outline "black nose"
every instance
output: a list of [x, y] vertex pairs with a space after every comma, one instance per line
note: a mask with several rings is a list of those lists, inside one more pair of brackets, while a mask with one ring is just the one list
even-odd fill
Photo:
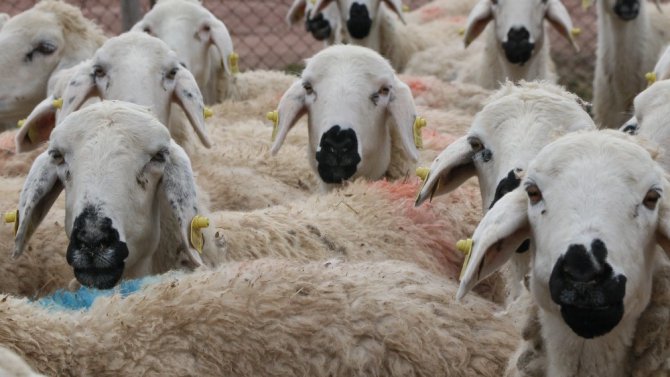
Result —
[[508, 32], [507, 41], [502, 44], [507, 59], [510, 63], [522, 65], [531, 58], [534, 47], [534, 43], [530, 43], [530, 34], [525, 27], [513, 27]]
[[314, 38], [320, 41], [327, 39], [330, 36], [332, 29], [329, 21], [324, 18], [322, 13], [320, 13], [311, 20], [310, 17], [311, 10], [307, 12], [306, 25], [306, 30], [312, 34]]
[[369, 35], [372, 24], [372, 20], [370, 17], [369, 12], [366, 5], [363, 4], [353, 3], [350, 9], [349, 19], [347, 22], [347, 28], [350, 34], [353, 38], [360, 39], [367, 37]]
[[124, 266], [124, 260], [128, 257], [129, 253], [126, 243], [120, 241], [118, 230], [113, 227], [111, 219], [100, 215], [99, 210], [92, 206], [87, 206], [75, 219], [66, 256], [68, 264], [73, 267], [75, 276], [82, 285], [100, 289], [108, 289], [114, 287], [122, 277]]
[[355, 131], [351, 129], [342, 130], [337, 124], [323, 134], [320, 142], [319, 149], [316, 153], [316, 158], [318, 165], [318, 172], [323, 181], [327, 183], [339, 183], [353, 176], [356, 172], [357, 165], [361, 160], [358, 150], [358, 145]]
[[638, 16], [639, 12], [640, 6], [639, 0], [617, 0], [614, 9], [615, 14], [621, 19], [625, 21], [629, 21], [634, 19]]
[[578, 335], [585, 338], [591, 338], [603, 335], [609, 332], [620, 322], [624, 312], [623, 300], [625, 293], [626, 277], [622, 275], [616, 275], [607, 260], [607, 248], [604, 242], [596, 238], [592, 243], [590, 253], [584, 245], [578, 244], [570, 245], [566, 253], [559, 258], [552, 271], [549, 286], [552, 300], [561, 307], [561, 315], [568, 326]]

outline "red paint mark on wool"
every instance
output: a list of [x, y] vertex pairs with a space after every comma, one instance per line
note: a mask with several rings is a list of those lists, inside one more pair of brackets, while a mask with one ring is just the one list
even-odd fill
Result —
[[442, 150], [452, 143], [457, 139], [455, 136], [449, 134], [445, 134], [438, 131], [432, 128], [427, 127], [422, 130], [422, 138], [424, 142], [424, 148], [435, 150]]
[[410, 88], [414, 97], [420, 96], [424, 93], [429, 90], [429, 87], [423, 79], [419, 78], [415, 78], [409, 77], [410, 78], [405, 78], [405, 82]]
[[12, 155], [16, 149], [15, 138], [15, 136], [16, 132], [3, 132], [0, 136], [0, 149], [10, 152], [11, 152]]
[[442, 17], [446, 14], [445, 10], [441, 8], [438, 6], [427, 6], [423, 8], [422, 8], [420, 12], [422, 21], [425, 22], [431, 21]]

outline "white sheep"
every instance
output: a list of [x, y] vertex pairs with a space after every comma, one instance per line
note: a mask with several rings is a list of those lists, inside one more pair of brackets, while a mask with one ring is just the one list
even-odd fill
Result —
[[237, 57], [234, 51], [233, 42], [227, 28], [223, 22], [217, 18], [198, 1], [190, 0], [160, 0], [154, 6], [131, 30], [141, 32], [145, 32], [162, 40], [176, 52], [183, 66], [192, 72], [207, 104], [217, 103], [234, 94], [234, 79], [232, 75], [237, 69]]
[[656, 81], [658, 81], [670, 79], [670, 46], [668, 46], [663, 49], [663, 52], [657, 62], [650, 76], [646, 76], [648, 83], [651, 84]]
[[0, 13], [0, 29], [3, 27], [7, 20], [8, 21], [10, 17], [7, 13]]
[[294, 0], [288, 11], [286, 18], [288, 24], [293, 25], [297, 24], [301, 21], [305, 23], [306, 31], [310, 32], [314, 38], [320, 41], [324, 41], [325, 47], [335, 44], [339, 44], [346, 41], [338, 8], [336, 4], [332, 3], [327, 6], [316, 16], [312, 16], [315, 4], [315, 0]]
[[[655, 361], [657, 369], [637, 363], [640, 352], [649, 346], [648, 339], [636, 339], [638, 329], [655, 338], [667, 338], [667, 312], [668, 266], [666, 253], [670, 252], [670, 201], [667, 196], [670, 186], [663, 169], [654, 159], [657, 152], [640, 145], [632, 138], [616, 131], [591, 131], [568, 134], [544, 148], [531, 163], [521, 186], [502, 198], [483, 218], [473, 236], [473, 248], [462, 278], [457, 297], [462, 298], [478, 281], [499, 268], [513, 255], [521, 240], [530, 238], [535, 246], [529, 283], [533, 305], [537, 305], [536, 325], [542, 341], [541, 351], [546, 355], [540, 374], [548, 376], [636, 376], [667, 375], [668, 350], [664, 355], [641, 355], [648, 361]], [[665, 314], [659, 317], [647, 316], [654, 278], [658, 271], [664, 273]]]
[[668, 33], [670, 7], [664, 5], [662, 14], [659, 10], [648, 7], [647, 1], [636, 0], [628, 1], [603, 0], [597, 1], [598, 21], [598, 43], [594, 85], [593, 111], [596, 122], [600, 127], [618, 128], [629, 118], [634, 97], [646, 87], [645, 74], [652, 70], [664, 45], [670, 41], [670, 33]]
[[418, 159], [414, 129], [418, 119], [411, 92], [408, 86], [398, 79], [389, 63], [378, 54], [370, 49], [356, 46], [336, 45], [321, 51], [308, 60], [301, 77], [283, 95], [276, 114], [277, 129], [271, 152], [276, 155], [289, 131], [301, 116], [308, 114], [309, 148], [308, 159], [313, 170], [320, 176], [326, 189], [347, 180], [362, 177], [378, 179], [386, 175], [396, 178], [407, 175]]
[[[469, 131], [451, 144], [433, 161], [427, 178], [417, 197], [417, 206], [432, 197], [450, 192], [474, 176], [478, 177], [484, 214], [492, 209], [504, 196], [519, 186], [531, 160], [549, 143], [570, 132], [595, 129], [595, 125], [586, 111], [581, 107], [579, 98], [556, 85], [544, 82], [525, 82], [517, 86], [508, 81], [503, 87], [490, 97], [484, 107], [476, 116]], [[514, 299], [521, 294], [521, 283], [528, 270], [529, 256], [532, 252], [532, 246], [520, 240], [509, 283], [510, 299]]]
[[343, 264], [336, 261], [303, 264], [272, 259], [230, 264], [216, 270], [190, 274], [169, 274], [152, 283], [139, 282], [139, 292], [97, 298], [89, 308], [76, 311], [60, 309], [56, 306], [41, 307], [33, 302], [6, 296], [2, 298], [0, 322], [0, 342], [20, 355], [34, 368], [48, 375], [140, 375], [209, 376], [230, 374], [240, 376], [283, 375], [336, 376], [438, 376], [489, 377], [500, 376], [518, 339], [509, 320], [494, 316], [495, 305], [473, 297], [460, 306], [454, 304], [455, 284], [409, 264], [397, 262]]
[[43, 375], [35, 373], [26, 363], [24, 360], [15, 353], [0, 345], [0, 374], [4, 377], [43, 377]]
[[105, 37], [99, 27], [84, 17], [79, 9], [60, 1], [45, 0], [38, 3], [32, 8], [15, 16], [3, 23], [0, 33], [0, 71], [3, 77], [0, 89], [0, 130], [14, 128], [18, 120], [24, 118], [47, 94], [47, 83], [50, 77], [62, 69], [70, 67], [91, 56], [104, 41]]
[[486, 30], [484, 44], [473, 45], [474, 50], [469, 52], [458, 48], [435, 47], [416, 54], [408, 65], [406, 72], [416, 74], [432, 74], [448, 81], [453, 80], [477, 84], [489, 89], [495, 89], [507, 80], [515, 82], [537, 80], [556, 82], [555, 66], [549, 55], [550, 48], [548, 36], [545, 32], [545, 19], [578, 50], [572, 35], [573, 25], [567, 10], [559, 0], [524, 0], [520, 1], [506, 0], [480, 0], [468, 16], [464, 40], [466, 47], [470, 46], [473, 41]]

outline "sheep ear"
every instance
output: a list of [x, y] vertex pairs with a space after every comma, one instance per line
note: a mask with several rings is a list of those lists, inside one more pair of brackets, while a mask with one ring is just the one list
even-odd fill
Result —
[[387, 5], [394, 13], [396, 13], [403, 24], [407, 24], [406, 23], [404, 16], [403, 8], [401, 0], [383, 0], [383, 3]]
[[7, 21], [8, 21], [10, 17], [8, 14], [4, 13], [0, 13], [0, 29], [2, 29], [2, 28]]
[[205, 125], [205, 117], [204, 113], [205, 109], [203, 98], [193, 75], [186, 69], [179, 69], [174, 79], [175, 85], [173, 91], [173, 102], [180, 106], [186, 115], [193, 128], [197, 134], [202, 144], [207, 148], [211, 148], [211, 143]]
[[285, 139], [288, 132], [295, 124], [307, 111], [305, 103], [305, 92], [302, 86], [302, 81], [298, 80], [284, 93], [280, 101], [279, 106], [277, 111], [278, 119], [276, 123], [276, 137], [271, 148], [271, 154], [274, 155], [279, 151]]
[[662, 196], [659, 209], [659, 217], [657, 230], [656, 234], [657, 238], [657, 242], [664, 250], [670, 256], [670, 184], [667, 180], [667, 176], [666, 176], [663, 195]]
[[464, 268], [457, 296], [459, 300], [463, 297], [478, 283], [504, 265], [524, 241], [530, 238], [530, 229], [527, 214], [527, 197], [523, 187], [519, 187], [501, 198], [494, 207], [488, 211], [475, 230], [472, 241], [474, 246], [466, 259], [467, 264]]
[[56, 124], [56, 113], [59, 107], [55, 106], [54, 103], [57, 99], [50, 95], [36, 106], [24, 121], [16, 136], [16, 149], [17, 153], [27, 152], [35, 149], [41, 144], [49, 139], [51, 133]]
[[484, 30], [489, 22], [493, 20], [492, 5], [491, 0], [480, 0], [475, 6], [470, 13], [467, 21], [464, 39], [465, 46], [468, 47]]
[[391, 95], [388, 110], [393, 119], [396, 130], [395, 134], [399, 136], [401, 143], [406, 154], [416, 162], [419, 158], [417, 148], [414, 139], [414, 124], [417, 118], [415, 105], [411, 91], [408, 85], [396, 78], [395, 83], [391, 90]]
[[64, 118], [71, 113], [78, 110], [83, 104], [87, 100], [92, 97], [99, 97], [100, 95], [92, 75], [92, 62], [83, 65], [75, 72], [73, 74], [71, 79], [63, 92], [63, 102], [60, 115], [61, 119]]
[[574, 38], [572, 33], [573, 29], [572, 21], [568, 11], [567, 10], [560, 0], [549, 0], [548, 10], [545, 16], [552, 26], [565, 38], [570, 42], [575, 51], [579, 52], [579, 47]]
[[232, 74], [233, 70], [229, 62], [231, 54], [233, 54], [234, 50], [233, 41], [227, 28], [223, 22], [217, 19], [212, 16], [212, 19], [204, 24], [201, 33], [208, 33], [209, 35], [204, 37], [209, 39], [210, 42], [218, 49], [222, 59], [224, 68], [228, 74]]
[[315, 4], [314, 3], [314, 8], [310, 15], [309, 14], [310, 18], [314, 17], [323, 11], [327, 6], [331, 4], [334, 0], [317, 0]]
[[426, 200], [436, 195], [440, 195], [452, 191], [476, 173], [475, 167], [472, 159], [474, 153], [467, 139], [467, 136], [463, 136], [448, 146], [432, 163], [429, 174], [426, 179], [417, 197], [415, 205], [420, 205]]
[[195, 216], [199, 214], [198, 204], [195, 185], [190, 160], [184, 150], [173, 141], [171, 141], [170, 152], [164, 170], [162, 182], [162, 186], [166, 201], [170, 205], [172, 212], [179, 226], [179, 233], [182, 244], [181, 250], [183, 250], [187, 259], [196, 267], [204, 264], [199, 252], [195, 248], [191, 239], [191, 222]]
[[306, 10], [307, 0], [295, 0], [291, 6], [286, 16], [286, 20], [289, 25], [293, 25], [299, 22], [304, 18]]
[[50, 155], [45, 151], [36, 158], [32, 165], [20, 194], [18, 213], [18, 227], [15, 239], [15, 247], [13, 253], [13, 257], [19, 256], [23, 251], [30, 238], [62, 191], [63, 187], [57, 175], [57, 167]]

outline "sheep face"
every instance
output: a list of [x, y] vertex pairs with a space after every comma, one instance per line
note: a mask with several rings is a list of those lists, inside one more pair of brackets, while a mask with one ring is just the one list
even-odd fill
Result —
[[332, 3], [336, 3], [340, 12], [341, 20], [345, 23], [349, 35], [355, 39], [363, 39], [368, 37], [375, 24], [378, 24], [377, 20], [379, 16], [381, 4], [384, 3], [388, 8], [394, 12], [404, 21], [402, 10], [402, 4], [400, 0], [317, 0], [315, 6], [315, 14], [321, 12]]
[[[670, 81], [664, 80], [655, 83], [635, 97], [634, 104], [634, 116], [619, 129], [622, 131], [631, 134], [636, 134], [653, 141], [660, 145], [665, 146], [670, 140], [670, 131], [668, 127], [669, 115], [667, 108], [667, 104], [670, 97]], [[659, 158], [659, 162], [666, 170], [670, 171], [670, 154], [664, 152]]]
[[0, 86], [0, 119], [12, 119], [17, 120], [27, 115], [35, 104], [45, 97], [48, 79], [52, 73], [61, 63], [65, 48], [65, 41], [60, 24], [53, 14], [43, 12], [27, 11], [16, 16], [5, 23], [0, 30], [0, 71], [4, 72], [2, 82]]
[[389, 63], [373, 50], [355, 46], [333, 46], [319, 53], [309, 60], [300, 80], [293, 84], [281, 99], [279, 107], [279, 121], [277, 138], [272, 147], [272, 154], [278, 151], [287, 133], [300, 116], [307, 113], [309, 117], [310, 161], [314, 169], [325, 183], [334, 184], [358, 177], [377, 179], [384, 175], [390, 164], [392, 138], [396, 138], [409, 158], [417, 160], [417, 152], [414, 146], [412, 128], [416, 113], [410, 89], [397, 78]]
[[465, 42], [467, 47], [485, 28], [490, 21], [494, 21], [494, 29], [498, 47], [504, 55], [509, 63], [513, 64], [524, 65], [542, 48], [544, 41], [544, 20], [547, 19], [560, 33], [574, 44], [571, 34], [572, 22], [566, 9], [559, 0], [481, 0], [470, 13], [466, 29]]
[[[111, 288], [123, 277], [135, 277], [149, 274], [152, 255], [160, 240], [160, 225], [162, 217], [173, 215], [182, 228], [183, 250], [189, 252], [187, 230], [188, 224], [196, 211], [195, 192], [189, 161], [183, 150], [172, 141], [167, 130], [146, 109], [127, 103], [105, 101], [85, 108], [67, 117], [52, 133], [48, 150], [37, 158], [31, 169], [20, 197], [19, 214], [20, 221], [16, 241], [15, 254], [20, 254], [30, 236], [63, 188], [66, 194], [66, 208], [65, 229], [70, 240], [67, 252], [67, 261], [73, 268], [75, 277], [82, 285], [103, 289]], [[202, 263], [197, 252], [189, 256], [196, 263]], [[160, 213], [160, 208], [170, 208], [172, 213]]]
[[181, 66], [176, 54], [161, 40], [142, 33], [131, 32], [108, 40], [96, 53], [89, 63], [81, 66], [72, 79], [63, 96], [64, 101], [61, 118], [76, 110], [89, 98], [96, 97], [103, 99], [122, 100], [149, 107], [163, 124], [168, 125], [171, 105], [175, 103], [183, 110], [203, 144], [208, 148], [211, 144], [205, 129], [203, 98], [195, 80], [190, 72]]
[[209, 80], [216, 79], [210, 76], [210, 71], [217, 67], [211, 67], [210, 52], [215, 51], [218, 61], [214, 63], [225, 68], [227, 73], [231, 75], [231, 69], [228, 58], [233, 51], [233, 42], [225, 25], [199, 3], [186, 1], [173, 0], [158, 2], [132, 29], [133, 31], [144, 32], [163, 40], [168, 46], [176, 52], [183, 66], [192, 72], [200, 88], [205, 88]]
[[533, 161], [521, 186], [506, 196], [484, 216], [473, 236], [474, 247], [457, 296], [462, 297], [477, 282], [501, 266], [514, 252], [520, 240], [529, 237], [535, 245], [529, 289], [543, 312], [541, 318], [553, 324], [552, 329], [565, 332], [569, 329], [583, 339], [602, 336], [612, 331], [629, 331], [627, 325], [617, 327], [622, 320], [627, 324], [634, 323], [649, 302], [652, 272], [656, 256], [656, 243], [667, 246], [670, 232], [670, 202], [666, 197], [669, 187], [662, 168], [654, 161], [650, 151], [633, 142], [631, 138], [615, 131], [594, 131], [567, 135], [543, 149]]
[[445, 149], [432, 164], [430, 174], [418, 197], [418, 204], [434, 195], [449, 192], [474, 175], [478, 176], [484, 210], [490, 209], [505, 195], [519, 186], [530, 162], [543, 147], [564, 134], [581, 130], [593, 130], [595, 126], [590, 117], [576, 101], [576, 97], [569, 95], [558, 87], [545, 84], [528, 83], [518, 87], [508, 84], [496, 93], [485, 107], [475, 117], [472, 125], [466, 136], [462, 137]]
[[314, 11], [315, 3], [310, 0], [295, 0], [292, 5], [287, 15], [287, 20], [290, 25], [297, 23], [304, 19], [306, 31], [310, 32], [315, 39], [322, 41], [329, 39], [333, 33], [337, 31], [340, 20], [339, 12], [335, 3], [331, 3], [321, 12], [314, 15]]

